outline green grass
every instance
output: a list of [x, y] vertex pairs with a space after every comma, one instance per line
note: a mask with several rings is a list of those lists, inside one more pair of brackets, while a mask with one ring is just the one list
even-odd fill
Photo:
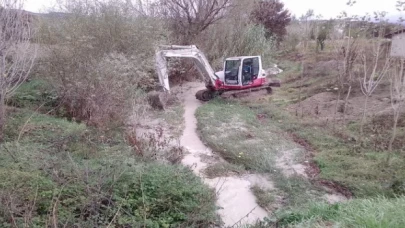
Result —
[[275, 202], [275, 196], [273, 192], [269, 191], [267, 191], [259, 186], [255, 185], [256, 186], [251, 187], [251, 189], [256, 198], [256, 200], [259, 206], [263, 208], [267, 208], [272, 205], [271, 204]]
[[[283, 151], [294, 149], [299, 146], [291, 141], [282, 129], [274, 123], [273, 117], [263, 112], [257, 107], [250, 107], [241, 104], [235, 101], [229, 101], [218, 99], [206, 104], [198, 109], [196, 115], [198, 122], [198, 129], [203, 140], [216, 152], [220, 154], [226, 160], [232, 164], [239, 166], [251, 172], [262, 173], [265, 175], [269, 175], [271, 179], [275, 181], [276, 187], [281, 191], [276, 194], [281, 195], [287, 199], [283, 203], [287, 206], [294, 206], [307, 203], [311, 200], [319, 198], [323, 191], [311, 185], [309, 181], [302, 177], [298, 176], [286, 177], [276, 164], [276, 158], [282, 155]], [[303, 162], [303, 154], [297, 153], [293, 159], [297, 159], [297, 162]], [[271, 190], [269, 194], [274, 194]]]
[[56, 93], [51, 86], [51, 85], [44, 80], [37, 79], [33, 79], [29, 81], [24, 83], [23, 83], [7, 101], [8, 105], [20, 108], [24, 108], [35, 109], [41, 106], [43, 110], [49, 111], [53, 107], [58, 105], [58, 97]]
[[401, 228], [405, 226], [405, 198], [403, 197], [390, 199], [379, 197], [380, 198], [368, 199], [357, 199], [349, 202], [332, 205], [321, 203], [314, 203], [308, 209], [290, 212], [287, 212], [280, 216], [277, 223], [279, 227], [353, 227], [376, 228]]
[[395, 154], [391, 166], [387, 166], [385, 161], [386, 157], [386, 152], [376, 151], [371, 148], [360, 148], [357, 143], [341, 137], [333, 133], [330, 129], [318, 124], [314, 121], [301, 121], [288, 114], [287, 112], [282, 111], [276, 106], [267, 106], [257, 105], [262, 112], [273, 117], [273, 124], [278, 126], [282, 130], [294, 135], [307, 143], [316, 151], [314, 159], [321, 171], [320, 178], [337, 182], [347, 187], [358, 197], [376, 196], [381, 194], [390, 195], [397, 193], [392, 188], [392, 184], [405, 180], [405, 156], [401, 154]]
[[55, 221], [57, 226], [105, 227], [109, 224], [114, 227], [126, 226], [141, 227], [195, 227], [199, 225], [204, 227], [217, 221], [215, 213], [215, 194], [197, 177], [189, 170], [181, 166], [174, 166], [146, 160], [136, 155], [130, 146], [125, 143], [122, 130], [101, 131], [76, 123], [23, 109], [10, 108], [8, 112], [7, 124], [5, 130], [6, 142], [0, 145], [0, 200], [5, 203], [0, 205], [0, 223], [2, 227], [22, 227], [26, 222], [29, 227], [44, 227], [48, 221]]
[[[320, 123], [315, 119], [298, 119], [282, 109], [290, 104], [298, 101], [298, 89], [292, 88], [300, 85], [299, 79], [300, 63], [288, 60], [283, 60], [279, 63], [285, 70], [280, 76], [286, 83], [280, 89], [276, 90], [273, 96], [273, 104], [248, 104], [254, 106], [261, 112], [273, 117], [273, 124], [280, 128], [283, 132], [293, 135], [299, 140], [307, 144], [315, 150], [314, 160], [321, 170], [320, 178], [333, 181], [347, 187], [358, 197], [364, 197], [382, 195], [392, 196], [396, 194], [405, 194], [404, 190], [395, 186], [405, 185], [405, 165], [404, 142], [403, 138], [405, 126], [403, 117], [400, 121], [397, 139], [394, 143], [395, 152], [393, 156], [391, 166], [387, 166], [386, 162], [388, 142], [391, 136], [392, 116], [385, 116], [369, 119], [365, 126], [364, 144], [360, 147], [360, 143], [351, 139], [359, 139], [359, 121], [352, 121], [346, 127], [339, 126], [334, 130], [324, 122]], [[322, 75], [317, 74], [316, 65], [319, 61], [312, 59], [307, 59], [309, 64], [313, 64], [313, 68], [309, 69], [304, 83], [310, 82], [308, 87], [302, 89], [302, 98], [325, 91], [332, 85], [333, 73]], [[323, 52], [324, 59], [317, 59], [324, 61], [329, 59], [331, 53]]]
[[237, 165], [225, 162], [221, 162], [223, 163], [216, 163], [210, 166], [209, 166], [203, 171], [207, 178], [212, 179], [218, 177], [223, 177], [225, 176], [237, 174], [237, 175], [245, 173], [245, 170], [243, 166], [239, 165]]
[[279, 134], [277, 134], [278, 128], [273, 125], [265, 124], [259, 120], [256, 112], [235, 102], [229, 102], [218, 99], [206, 104], [197, 110], [196, 116], [198, 120], [198, 129], [202, 137], [214, 151], [219, 152], [224, 159], [236, 164], [243, 165], [246, 169], [261, 172], [274, 172], [276, 169], [274, 159], [277, 154], [282, 150], [294, 149], [294, 146], [286, 140]]
[[[317, 198], [323, 193], [311, 190], [319, 190], [306, 180], [300, 177], [286, 178], [280, 175], [280, 171], [275, 165], [275, 158], [280, 155], [281, 151], [297, 147], [294, 140], [298, 143], [303, 143], [315, 151], [313, 159], [320, 169], [319, 179], [327, 180], [337, 183], [351, 191], [355, 197], [372, 197], [383, 195], [390, 197], [404, 193], [405, 167], [405, 154], [394, 154], [391, 166], [386, 165], [386, 153], [370, 148], [359, 147], [358, 143], [349, 140], [334, 132], [329, 128], [314, 121], [300, 120], [289, 114], [280, 107], [271, 103], [240, 103], [236, 101], [223, 100], [217, 99], [202, 106], [197, 112], [198, 126], [202, 139], [215, 151], [232, 164], [241, 165], [247, 170], [271, 175], [276, 182], [277, 187], [285, 193], [288, 199], [286, 204], [292, 206], [303, 204], [309, 200]], [[303, 188], [307, 197], [299, 196]], [[298, 155], [298, 162], [300, 162], [303, 155]]]
[[170, 129], [170, 133], [171, 133], [173, 137], [177, 138], [181, 137], [182, 134], [185, 126], [184, 123], [184, 117], [183, 119], [184, 113], [184, 108], [181, 103], [177, 103], [172, 105], [171, 105], [164, 110], [160, 111], [154, 111], [153, 115], [157, 118], [163, 119], [162, 120], [166, 123], [167, 123]]

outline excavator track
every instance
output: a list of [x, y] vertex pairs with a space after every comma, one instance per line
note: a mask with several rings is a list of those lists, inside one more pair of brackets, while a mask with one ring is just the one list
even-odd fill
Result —
[[268, 85], [264, 85], [260, 87], [251, 88], [243, 90], [238, 90], [228, 91], [225, 93], [224, 94], [225, 97], [232, 97], [237, 98], [241, 96], [245, 96], [260, 91], [266, 90], [268, 95], [272, 93], [272, 88]]
[[207, 101], [211, 100], [216, 96], [217, 92], [209, 89], [204, 89], [206, 90], [201, 90], [197, 92], [195, 96], [196, 96], [196, 99], [203, 101]]
[[264, 90], [268, 91], [267, 92], [267, 94], [271, 94], [273, 89], [271, 88], [274, 87], [280, 87], [280, 83], [278, 82], [276, 83], [271, 83], [258, 87], [251, 88], [242, 90], [238, 90], [218, 91], [211, 90], [209, 89], [201, 90], [196, 93], [196, 97], [197, 99], [205, 102], [211, 100], [217, 96], [220, 95], [224, 94], [224, 97], [231, 97], [238, 98], [239, 96], [248, 95], [252, 93]]

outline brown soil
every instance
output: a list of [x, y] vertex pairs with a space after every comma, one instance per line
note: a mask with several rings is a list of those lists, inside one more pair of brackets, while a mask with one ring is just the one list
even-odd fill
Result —
[[306, 140], [293, 133], [289, 134], [293, 141], [300, 145], [307, 151], [306, 158], [309, 162], [306, 166], [305, 172], [306, 176], [310, 179], [313, 184], [326, 188], [326, 190], [332, 193], [332, 195], [328, 195], [328, 197], [332, 197], [337, 193], [342, 195], [347, 198], [352, 198], [353, 195], [350, 190], [339, 183], [327, 180], [319, 179], [318, 177], [321, 171], [319, 167], [313, 160], [316, 151], [310, 143]]
[[294, 142], [300, 145], [305, 148], [305, 150], [309, 152], [313, 152], [314, 150], [312, 146], [307, 140], [303, 139], [297, 135], [293, 133], [291, 133], [289, 134], [291, 138], [292, 138]]
[[[344, 101], [344, 97], [339, 101], [337, 101], [337, 92], [322, 92], [311, 97], [301, 102], [289, 106], [287, 110], [293, 113], [298, 113], [299, 116], [316, 118], [323, 121], [330, 121], [334, 119], [343, 119]], [[377, 115], [382, 115], [391, 112], [391, 105], [389, 95], [389, 90], [387, 91], [381, 91], [381, 94], [376, 94], [368, 99], [366, 116]], [[362, 118], [366, 98], [364, 95], [356, 93], [348, 101], [346, 112], [346, 120], [354, 120]]]
[[327, 180], [323, 180], [321, 179], [314, 182], [324, 187], [327, 187], [328, 189], [332, 189], [336, 192], [343, 195], [348, 198], [352, 198], [353, 196], [352, 192], [347, 188], [340, 184], [332, 181]]

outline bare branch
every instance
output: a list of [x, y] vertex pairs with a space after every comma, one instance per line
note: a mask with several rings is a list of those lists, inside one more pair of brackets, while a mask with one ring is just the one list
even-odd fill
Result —
[[160, 3], [162, 16], [168, 18], [173, 30], [173, 34], [178, 37], [183, 44], [188, 43], [211, 25], [224, 18], [224, 13], [230, 6], [231, 0], [161, 0]]
[[23, 0], [0, 0], [0, 140], [2, 140], [2, 132], [4, 124], [5, 106], [5, 101], [6, 97], [11, 95], [28, 77], [36, 57], [36, 49], [32, 43], [33, 34], [33, 30], [31, 25], [33, 18], [30, 14], [23, 10]]

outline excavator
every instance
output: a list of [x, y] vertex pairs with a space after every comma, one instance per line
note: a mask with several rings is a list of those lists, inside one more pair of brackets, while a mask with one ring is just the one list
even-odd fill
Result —
[[162, 45], [156, 53], [156, 68], [159, 78], [159, 82], [165, 91], [170, 91], [167, 63], [167, 58], [185, 58], [192, 59], [198, 71], [204, 80], [206, 87], [206, 89], [198, 91], [196, 94], [196, 99], [203, 101], [208, 101], [219, 95], [226, 93], [232, 93], [233, 96], [240, 93], [247, 93], [262, 90], [267, 90], [268, 94], [272, 92], [272, 87], [280, 87], [280, 82], [276, 81], [268, 81], [266, 72], [262, 67], [261, 56], [243, 56], [226, 58], [223, 71], [215, 72], [203, 52], [198, 49], [195, 45], [186, 46], [176, 45]]

